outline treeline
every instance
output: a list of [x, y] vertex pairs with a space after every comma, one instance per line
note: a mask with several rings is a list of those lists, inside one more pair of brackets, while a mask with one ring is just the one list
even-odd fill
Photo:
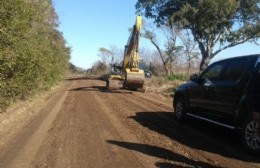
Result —
[[[156, 40], [156, 36], [155, 29], [145, 27], [144, 30], [143, 37], [148, 39], [157, 49], [167, 73], [171, 70], [171, 66], [175, 56], [183, 52], [185, 53], [190, 68], [192, 59], [197, 57], [197, 52], [193, 52], [194, 47], [198, 46], [198, 50], [201, 57], [201, 61], [199, 67], [201, 72], [210, 64], [211, 60], [224, 50], [249, 42], [255, 44], [259, 43], [260, 35], [260, 0], [184, 0], [180, 1], [176, 0], [166, 0], [162, 1], [158, 0], [139, 0], [136, 4], [137, 13], [139, 13], [155, 23], [156, 26], [161, 28], [164, 27], [168, 36], [166, 46], [166, 50], [162, 50], [159, 45], [158, 40]], [[181, 40], [182, 46], [178, 46], [178, 41]], [[167, 58], [163, 58], [165, 55]]]
[[[162, 75], [161, 71], [164, 71], [163, 75], [167, 76], [176, 74], [176, 72], [186, 70], [188, 76], [195, 71], [202, 72], [212, 61], [218, 54], [228, 49], [245, 43], [249, 43], [258, 45], [260, 37], [260, 0], [184, 0], [180, 1], [176, 0], [138, 0], [136, 4], [136, 13], [141, 14], [143, 18], [142, 30], [140, 34], [142, 38], [147, 39], [154, 47], [157, 59], [152, 59], [154, 52], [146, 53], [142, 53], [139, 49], [139, 54], [143, 60], [152, 62], [153, 72], [155, 74]], [[118, 63], [123, 59], [122, 52], [117, 52], [115, 46], [108, 49], [101, 47], [98, 54], [101, 59], [101, 63], [107, 65], [116, 62]], [[94, 65], [102, 70], [103, 66], [98, 66]], [[118, 53], [121, 55], [121, 60], [118, 58]], [[124, 48], [120, 50], [125, 51]]]
[[65, 41], [61, 32], [57, 31], [58, 22], [58, 18], [53, 6], [52, 0], [2, 0], [0, 7], [0, 109], [4, 110], [10, 103], [18, 99], [25, 99], [29, 96], [37, 91], [49, 88], [51, 86], [61, 79], [68, 68], [70, 55], [70, 48], [66, 47]]

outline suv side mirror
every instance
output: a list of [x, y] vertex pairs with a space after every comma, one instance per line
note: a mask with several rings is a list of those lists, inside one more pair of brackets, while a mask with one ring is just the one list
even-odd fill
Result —
[[193, 74], [190, 76], [190, 80], [196, 82], [197, 82], [199, 78], [198, 74]]

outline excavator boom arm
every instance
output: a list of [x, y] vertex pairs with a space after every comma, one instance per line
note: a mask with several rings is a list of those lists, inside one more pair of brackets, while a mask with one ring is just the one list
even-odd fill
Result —
[[127, 67], [128, 68], [135, 71], [138, 71], [138, 61], [139, 57], [138, 53], [140, 37], [140, 33], [142, 25], [142, 20], [141, 16], [137, 16], [136, 18], [136, 22], [132, 29], [131, 36], [130, 34], [126, 47], [125, 45], [124, 59], [123, 64], [123, 68], [125, 71]]

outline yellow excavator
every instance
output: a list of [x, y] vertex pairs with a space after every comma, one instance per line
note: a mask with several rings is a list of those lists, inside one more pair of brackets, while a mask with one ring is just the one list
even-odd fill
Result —
[[136, 22], [132, 29], [131, 34], [125, 47], [124, 56], [122, 66], [115, 65], [115, 64], [112, 66], [112, 70], [109, 77], [106, 81], [106, 85], [107, 89], [117, 89], [121, 87], [123, 84], [123, 88], [125, 88], [131, 90], [137, 90], [139, 89], [143, 91], [144, 81], [145, 76], [144, 74], [144, 70], [140, 69], [139, 68], [139, 57], [138, 52], [139, 48], [140, 34], [142, 24], [142, 20], [141, 16], [137, 16], [136, 18]]

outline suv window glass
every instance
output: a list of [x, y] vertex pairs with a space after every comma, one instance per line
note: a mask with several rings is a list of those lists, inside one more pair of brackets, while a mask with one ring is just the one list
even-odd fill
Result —
[[242, 75], [246, 61], [246, 59], [237, 59], [239, 60], [235, 60], [231, 61], [227, 68], [227, 69], [223, 76], [223, 80], [228, 81], [235, 81], [239, 80]]
[[201, 79], [206, 79], [206, 78], [212, 81], [216, 81], [221, 79], [220, 78], [221, 73], [227, 62], [225, 60], [224, 62], [220, 62], [213, 65], [208, 68], [205, 72], [205, 73], [202, 74]]

